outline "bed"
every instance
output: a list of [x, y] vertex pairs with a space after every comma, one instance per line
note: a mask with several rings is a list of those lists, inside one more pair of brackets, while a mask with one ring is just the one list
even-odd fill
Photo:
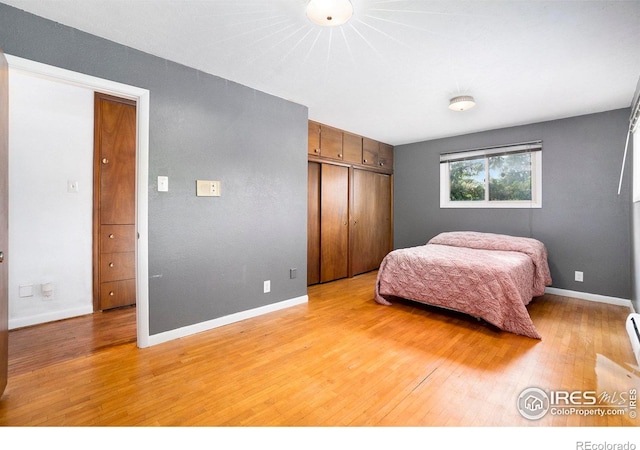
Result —
[[541, 339], [526, 308], [533, 298], [544, 294], [546, 286], [551, 286], [551, 281], [546, 248], [543, 243], [535, 239], [498, 234], [462, 231], [441, 233], [430, 240], [426, 245], [392, 251], [383, 260], [378, 271], [375, 289], [375, 302], [389, 306], [397, 297], [465, 313], [487, 322], [502, 330], [536, 339]]

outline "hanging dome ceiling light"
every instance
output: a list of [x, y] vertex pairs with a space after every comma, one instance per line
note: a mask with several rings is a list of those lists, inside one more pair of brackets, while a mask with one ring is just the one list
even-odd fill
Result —
[[475, 106], [475, 99], [471, 96], [458, 96], [450, 99], [450, 104], [448, 108], [454, 111], [465, 111]]
[[310, 0], [307, 6], [307, 17], [313, 22], [321, 26], [338, 26], [347, 22], [353, 14], [353, 6], [349, 0]]

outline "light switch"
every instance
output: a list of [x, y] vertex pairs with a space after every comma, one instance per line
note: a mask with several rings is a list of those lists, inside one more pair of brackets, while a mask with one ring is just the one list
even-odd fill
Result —
[[197, 190], [196, 195], [199, 196], [221, 196], [221, 182], [219, 181], [201, 180], [197, 180], [196, 185]]
[[168, 192], [168, 177], [166, 176], [158, 176], [158, 192]]

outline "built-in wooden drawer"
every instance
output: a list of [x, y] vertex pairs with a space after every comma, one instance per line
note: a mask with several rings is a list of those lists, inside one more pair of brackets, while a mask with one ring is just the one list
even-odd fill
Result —
[[130, 280], [125, 280], [103, 283], [101, 285], [101, 309], [106, 309], [135, 304], [136, 300], [136, 279], [128, 279]]
[[132, 278], [135, 278], [135, 252], [125, 252], [121, 253], [109, 253], [101, 255], [100, 260], [100, 281], [103, 282], [121, 280]]
[[135, 247], [136, 235], [135, 225], [101, 225], [100, 229], [101, 249], [101, 253], [126, 252], [134, 251]]

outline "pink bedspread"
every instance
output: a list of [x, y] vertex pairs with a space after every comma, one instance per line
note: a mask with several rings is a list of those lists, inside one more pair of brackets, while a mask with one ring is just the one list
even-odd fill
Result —
[[386, 255], [379, 268], [375, 291], [375, 301], [388, 306], [392, 297], [399, 297], [463, 312], [484, 320], [503, 330], [537, 339], [541, 338], [529, 316], [526, 306], [533, 297], [544, 294], [544, 288], [552, 283], [547, 260], [546, 246], [534, 239], [475, 232], [451, 232], [439, 234], [423, 246], [396, 250]]

